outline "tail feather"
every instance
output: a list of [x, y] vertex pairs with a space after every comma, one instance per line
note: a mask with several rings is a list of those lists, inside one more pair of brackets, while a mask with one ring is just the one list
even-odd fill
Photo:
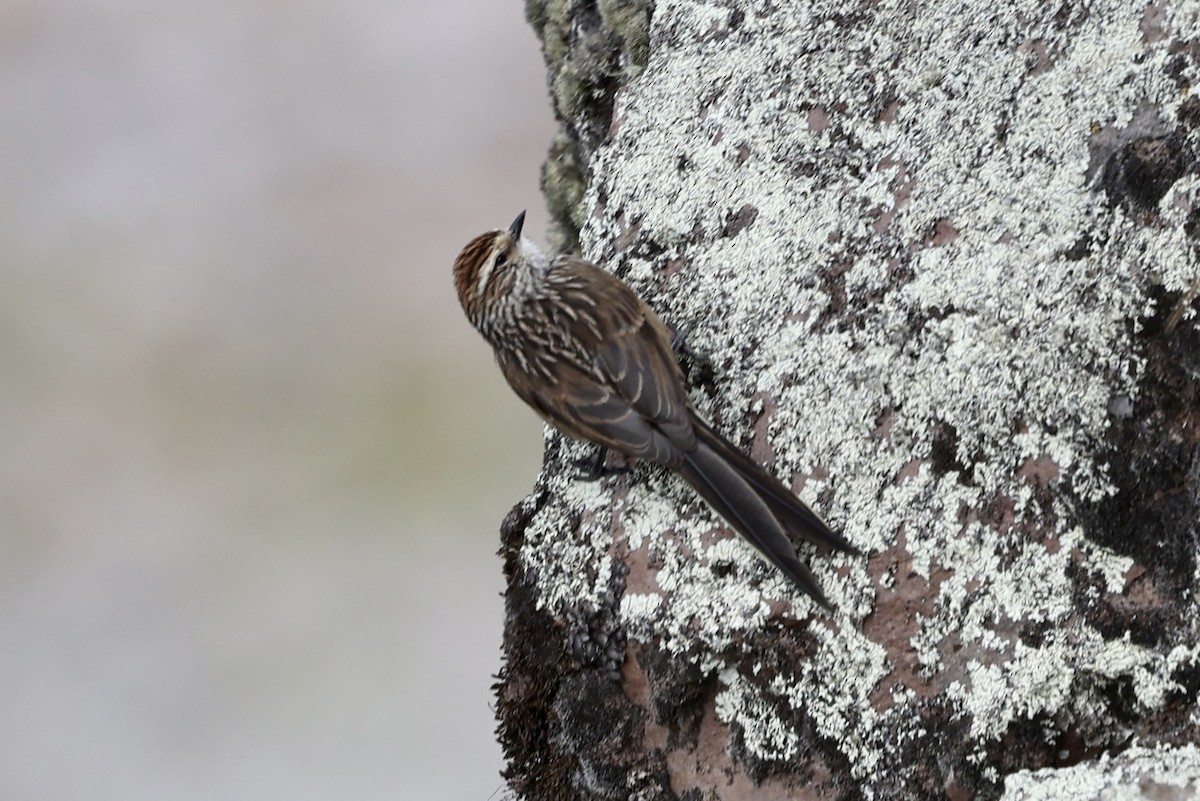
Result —
[[679, 469], [683, 478], [759, 552], [823, 607], [832, 609], [811, 570], [797, 558], [785, 530], [770, 504], [723, 452], [710, 445], [702, 436], [696, 449], [683, 455], [683, 461]]
[[801, 538], [812, 543], [854, 555], [860, 555], [860, 551], [833, 530], [788, 488], [699, 419], [693, 419], [699, 439], [723, 457], [757, 493], [792, 536]]

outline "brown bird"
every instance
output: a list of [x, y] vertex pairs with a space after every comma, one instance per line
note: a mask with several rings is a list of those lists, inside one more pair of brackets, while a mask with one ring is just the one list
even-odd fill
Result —
[[479, 234], [460, 252], [453, 269], [458, 296], [467, 318], [493, 347], [499, 365], [512, 389], [553, 426], [568, 435], [673, 469], [758, 551], [822, 606], [832, 608], [808, 567], [796, 557], [788, 535], [848, 553], [859, 553], [784, 486], [699, 419], [685, 391], [683, 375], [674, 355], [671, 334], [655, 312], [619, 279], [580, 258], [547, 256], [521, 234], [525, 213], [521, 213], [508, 229]]

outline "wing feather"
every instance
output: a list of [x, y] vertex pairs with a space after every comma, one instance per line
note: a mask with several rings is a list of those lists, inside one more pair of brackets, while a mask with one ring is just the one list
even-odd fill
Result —
[[[694, 449], [696, 441], [690, 407], [666, 329], [656, 314], [619, 280], [584, 261], [570, 260], [554, 265], [547, 277], [551, 291], [539, 312], [549, 328], [570, 332], [554, 358], [501, 359], [501, 366], [514, 390], [547, 420], [568, 433], [633, 456], [674, 466], [679, 464], [681, 452]], [[528, 373], [532, 363], [541, 374], [541, 380], [532, 380]], [[575, 314], [559, 311], [569, 304]], [[578, 296], [590, 298], [588, 303], [580, 303]]]

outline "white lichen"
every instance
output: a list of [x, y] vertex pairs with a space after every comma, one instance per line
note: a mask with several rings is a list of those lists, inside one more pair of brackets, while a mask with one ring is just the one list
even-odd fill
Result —
[[[1102, 576], [1109, 592], [1121, 592], [1132, 561], [1087, 540], [1065, 504], [1042, 510], [1019, 466], [1044, 459], [1083, 501], [1103, 499], [1114, 490], [1100, 455], [1113, 392], [1137, 398], [1140, 365], [1128, 341], [1130, 321], [1147, 311], [1146, 286], [1155, 281], [1180, 290], [1198, 274], [1171, 198], [1196, 199], [1198, 182], [1183, 180], [1164, 203], [1165, 223], [1150, 228], [1105, 207], [1088, 181], [1089, 137], [1095, 126], [1122, 126], [1145, 103], [1170, 119], [1180, 98], [1165, 73], [1166, 44], [1142, 41], [1142, 4], [1103, 0], [1063, 27], [1040, 0], [1004, 4], [929, 2], [917, 13], [856, 3], [746, 4], [736, 34], [715, 38], [733, 23], [727, 5], [699, 0], [660, 0], [652, 17], [650, 63], [618, 97], [615, 129], [593, 161], [583, 244], [591, 257], [614, 256], [667, 320], [690, 325], [689, 344], [717, 366], [721, 398], [696, 397], [700, 410], [719, 409], [714, 425], [745, 444], [760, 396], [772, 399], [767, 431], [779, 475], [809, 477], [800, 494], [837, 527], [866, 552], [893, 548], [902, 532], [913, 576], [941, 583], [932, 614], [916, 619], [911, 644], [926, 675], [955, 671], [947, 689], [982, 747], [1016, 720], [1093, 703], [1073, 696], [1087, 678], [1131, 677], [1140, 704], [1161, 706], [1174, 664], [1147, 647], [1108, 643], [1073, 613], [1071, 567]], [[638, 470], [623, 504], [609, 517], [604, 491], [560, 476], [550, 478], [553, 499], [531, 524], [521, 556], [540, 578], [541, 603], [558, 612], [603, 590], [596, 565], [610, 559], [616, 529], [632, 549], [649, 548], [662, 594], [626, 595], [620, 615], [632, 634], [692, 658], [726, 682], [716, 705], [721, 719], [738, 726], [750, 750], [768, 759], [790, 760], [798, 744], [774, 712], [780, 704], [805, 711], [862, 775], [884, 755], [883, 724], [918, 701], [907, 687], [892, 691], [893, 707], [877, 715], [868, 698], [889, 669], [885, 652], [861, 632], [875, 591], [863, 560], [819, 556], [811, 561], [843, 615], [810, 628], [821, 644], [813, 658], [761, 689], [717, 656], [740, 635], [770, 624], [769, 601], [788, 601], [796, 618], [815, 609], [751, 554], [678, 481], [658, 470]], [[1048, 516], [1061, 522], [1055, 549], [961, 515], [1008, 498], [1016, 526]], [[657, 263], [612, 252], [621, 218], [666, 252]], [[964, 474], [931, 470], [932, 441], [949, 429]], [[1096, 231], [1105, 248], [1070, 262], [1060, 257], [1084, 231]], [[1035, 647], [1012, 636], [1020, 622], [1043, 622], [1051, 631]], [[758, 212], [752, 223], [730, 238], [720, 231], [743, 205]], [[934, 246], [929, 237], [940, 220], [955, 232]], [[962, 656], [948, 666], [944, 644], [955, 637]], [[654, 270], [677, 259], [684, 268], [663, 280]], [[823, 280], [840, 264], [840, 299]], [[583, 531], [572, 534], [570, 515], [582, 515]], [[853, 7], [858, 23], [833, 21]], [[896, 101], [884, 120], [883, 95]], [[909, 577], [888, 575], [884, 588]]]
[[1099, 798], [1108, 801], [1137, 801], [1141, 799], [1200, 799], [1200, 749], [1195, 746], [1147, 748], [1136, 744], [1119, 755], [1063, 768], [1018, 772], [1005, 778], [1003, 801], [1092, 801]]

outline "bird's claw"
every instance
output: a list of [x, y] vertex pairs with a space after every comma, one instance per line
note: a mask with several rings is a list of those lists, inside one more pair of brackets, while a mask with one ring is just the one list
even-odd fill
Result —
[[593, 482], [608, 476], [624, 474], [631, 472], [627, 466], [611, 466], [606, 464], [607, 454], [607, 448], [601, 447], [592, 456], [577, 460], [573, 463], [579, 472], [576, 475], [577, 479], [586, 482]]
[[694, 323], [689, 323], [681, 328], [676, 328], [670, 324], [666, 324], [670, 338], [670, 346], [687, 378], [694, 383], [697, 376], [692, 375], [692, 368], [695, 368], [702, 378], [704, 374], [711, 374], [713, 367], [711, 360], [706, 353], [702, 353], [694, 349], [688, 344], [687, 340], [694, 327]]

